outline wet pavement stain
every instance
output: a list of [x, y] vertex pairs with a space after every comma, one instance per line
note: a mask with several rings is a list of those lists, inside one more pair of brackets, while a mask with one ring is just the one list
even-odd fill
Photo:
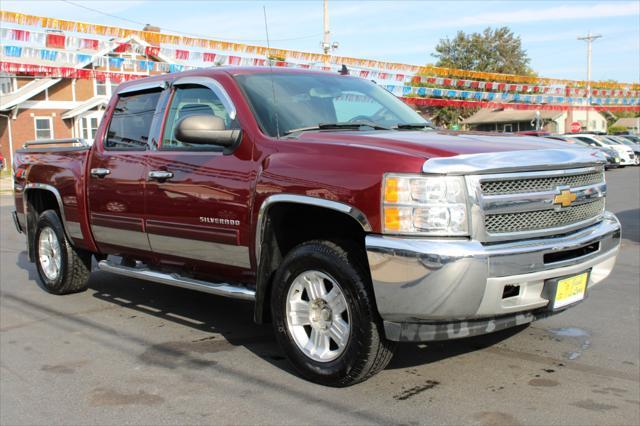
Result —
[[110, 406], [133, 405], [145, 405], [149, 406], [159, 404], [164, 402], [164, 398], [157, 395], [151, 394], [141, 390], [136, 393], [123, 393], [110, 389], [96, 388], [93, 392], [90, 398], [91, 406]]
[[440, 382], [432, 380], [427, 380], [424, 384], [413, 387], [405, 390], [399, 394], [398, 394], [393, 397], [395, 400], [402, 401], [407, 400], [425, 391], [433, 388], [440, 384]]
[[586, 350], [592, 345], [590, 340], [591, 334], [587, 331], [583, 329], [575, 327], [564, 327], [566, 328], [550, 329], [548, 331], [558, 338], [562, 339], [566, 337], [578, 339], [579, 343], [579, 349], [575, 351], [568, 352], [564, 354], [565, 358], [571, 360], [575, 360], [579, 358], [585, 350]]
[[589, 410], [601, 412], [609, 410], [618, 408], [617, 406], [601, 403], [589, 399], [587, 400], [583, 400], [574, 402], [570, 404], [570, 405]]
[[481, 425], [486, 426], [517, 426], [521, 424], [513, 415], [507, 413], [496, 411], [490, 411], [485, 412], [481, 412], [474, 415], [475, 419], [480, 422]]
[[559, 385], [559, 382], [555, 381], [555, 380], [539, 378], [534, 378], [536, 379], [532, 379], [527, 383], [531, 386], [540, 387], [554, 387]]
[[44, 365], [41, 367], [41, 371], [57, 374], [71, 374], [75, 373], [76, 369], [85, 365], [89, 363], [89, 361], [85, 360], [84, 361], [80, 361], [63, 363], [54, 365]]
[[173, 369], [180, 367], [186, 367], [192, 369], [199, 369], [209, 367], [218, 363], [216, 361], [193, 355], [194, 354], [205, 356], [224, 351], [230, 351], [236, 348], [226, 340], [204, 340], [192, 342], [177, 341], [167, 342], [151, 346], [138, 357], [145, 363], [156, 365], [166, 368]]

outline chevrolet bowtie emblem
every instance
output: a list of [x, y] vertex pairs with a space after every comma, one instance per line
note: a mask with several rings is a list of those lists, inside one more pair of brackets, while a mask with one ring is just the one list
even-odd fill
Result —
[[569, 190], [562, 190], [559, 194], [555, 196], [553, 201], [555, 205], [556, 204], [560, 205], [563, 207], [567, 207], [571, 205], [576, 199], [577, 195]]

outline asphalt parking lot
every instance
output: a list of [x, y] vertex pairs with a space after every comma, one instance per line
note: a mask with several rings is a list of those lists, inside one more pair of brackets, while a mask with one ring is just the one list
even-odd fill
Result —
[[62, 297], [49, 295], [37, 286], [35, 268], [27, 260], [23, 235], [17, 234], [9, 217], [13, 201], [10, 195], [1, 195], [0, 286], [0, 417], [1, 425], [28, 424], [391, 424], [549, 424], [640, 425], [640, 167], [608, 171], [608, 208], [618, 214], [623, 226], [623, 246], [613, 276], [590, 292], [590, 297], [572, 310], [518, 330], [454, 342], [424, 345], [402, 344], [389, 368], [365, 383], [344, 389], [327, 388], [306, 382], [297, 377], [279, 351], [269, 327], [252, 324], [250, 304], [97, 272], [93, 274], [88, 292]]

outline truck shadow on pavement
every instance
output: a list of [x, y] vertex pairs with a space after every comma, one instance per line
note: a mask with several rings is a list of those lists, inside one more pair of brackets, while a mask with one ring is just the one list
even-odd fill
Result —
[[640, 243], [640, 209], [629, 209], [616, 213], [616, 215], [620, 221], [622, 226], [622, 238], [625, 239]]
[[[94, 272], [89, 287], [96, 291], [94, 297], [129, 309], [177, 323], [210, 334], [190, 341], [170, 342], [154, 347], [143, 355], [145, 361], [170, 367], [177, 362], [176, 353], [184, 350], [198, 352], [210, 350], [217, 351], [229, 350], [234, 346], [243, 346], [262, 359], [292, 374], [296, 374], [282, 354], [276, 343], [271, 324], [259, 325], [253, 322], [253, 303], [230, 299], [133, 279], [115, 280], [113, 275], [102, 272]], [[400, 369], [437, 362], [441, 360], [488, 347], [498, 343], [521, 331], [523, 326], [489, 335], [446, 342], [435, 342], [424, 345], [409, 343], [400, 344], [392, 362], [386, 369]], [[215, 333], [220, 334], [224, 340], [215, 337]]]
[[[170, 369], [181, 367], [199, 369], [217, 364], [210, 358], [213, 353], [233, 350], [236, 346], [242, 346], [265, 361], [290, 374], [297, 375], [278, 347], [270, 324], [258, 325], [253, 322], [253, 303], [215, 296], [136, 279], [126, 278], [100, 271], [93, 271], [89, 284], [90, 296], [131, 311], [126, 317], [132, 321], [130, 333], [136, 335], [145, 330], [135, 328], [135, 320], [145, 316], [161, 319], [155, 327], [164, 327], [167, 321], [196, 330], [190, 337], [175, 341], [168, 341], [158, 344], [147, 344], [147, 350], [138, 356], [142, 362]], [[493, 346], [521, 331], [524, 326], [483, 336], [459, 339], [454, 341], [423, 344], [405, 343], [400, 344], [387, 370], [403, 369], [438, 362], [445, 359]], [[26, 252], [22, 251], [18, 256], [17, 266], [28, 272], [30, 281], [39, 283], [34, 264], [29, 263]]]

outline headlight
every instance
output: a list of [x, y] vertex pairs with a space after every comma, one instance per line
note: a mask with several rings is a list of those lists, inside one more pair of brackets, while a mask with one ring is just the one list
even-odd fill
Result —
[[427, 177], [416, 175], [408, 175], [388, 174], [384, 176], [383, 189], [383, 232], [393, 234], [409, 234], [451, 236], [461, 236], [468, 235], [468, 220], [464, 177]]

